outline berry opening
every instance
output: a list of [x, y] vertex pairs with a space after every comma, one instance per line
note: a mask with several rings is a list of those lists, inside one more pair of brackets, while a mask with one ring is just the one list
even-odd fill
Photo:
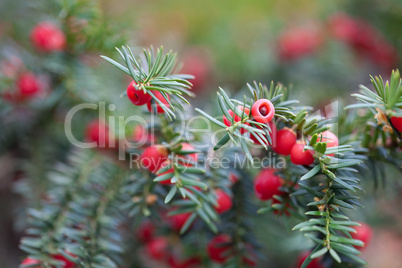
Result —
[[265, 105], [264, 105], [260, 107], [259, 110], [261, 114], [261, 115], [266, 116], [268, 113], [269, 108]]

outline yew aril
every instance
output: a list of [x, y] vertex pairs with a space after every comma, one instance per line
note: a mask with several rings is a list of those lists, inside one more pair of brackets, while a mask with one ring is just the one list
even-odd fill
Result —
[[[155, 109], [157, 114], [164, 113], [164, 111], [160, 104], [156, 100], [152, 100], [152, 98], [147, 104], [148, 111], [152, 113], [154, 113], [154, 111]], [[168, 99], [170, 102], [170, 95], [168, 94], [166, 94], [168, 100], [166, 100], [164, 96], [158, 91], [153, 90], [152, 92], [159, 101], [167, 107], [165, 108], [170, 108], [170, 103], [169, 105]], [[153, 102], [155, 103], [152, 103]]]
[[146, 253], [153, 259], [159, 261], [167, 260], [169, 256], [169, 252], [168, 251], [169, 247], [169, 243], [167, 238], [163, 237], [156, 237], [148, 242], [146, 245]]
[[[304, 252], [303, 252], [298, 256], [297, 261], [296, 268], [300, 268], [301, 267], [303, 263], [307, 258], [310, 254], [312, 252], [306, 251]], [[321, 258], [314, 258], [307, 267], [308, 268], [324, 268], [324, 267], [320, 262]]]
[[31, 32], [30, 37], [32, 44], [39, 50], [45, 52], [61, 51], [65, 49], [66, 43], [66, 38], [64, 33], [54, 24], [50, 22], [41, 22], [34, 27]]
[[[234, 122], [238, 122], [241, 120], [241, 116], [240, 116], [236, 114], [231, 110], [228, 110], [229, 115], [234, 119]], [[237, 106], [237, 108], [241, 111], [243, 111], [244, 110], [244, 117], [249, 116], [250, 112], [250, 109], [246, 107], [245, 110], [244, 107], [242, 106]], [[232, 124], [231, 120], [229, 119], [224, 115], [223, 116], [223, 120], [224, 124], [228, 127], [230, 127]], [[247, 132], [247, 130], [243, 128], [241, 128], [240, 131], [241, 134], [243, 134]], [[249, 125], [249, 123], [244, 123], [247, 125]]]
[[150, 146], [145, 149], [140, 157], [141, 165], [146, 168], [150, 171], [154, 173], [158, 171], [165, 163], [167, 161], [169, 152], [167, 148], [165, 146], [161, 145], [153, 145], [151, 146]]
[[308, 166], [314, 163], [314, 151], [310, 150], [304, 150], [305, 144], [304, 142], [299, 141], [293, 146], [290, 154], [291, 162], [296, 165], [304, 165]]
[[[268, 137], [266, 137], [267, 141], [267, 143], [265, 143], [266, 146], [271, 145], [275, 142], [277, 133], [277, 129], [275, 123], [272, 121], [268, 123], [268, 124], [270, 128], [269, 134], [270, 132], [271, 144], [269, 141]], [[256, 144], [262, 145], [258, 140], [253, 134], [250, 134], [250, 139]], [[258, 126], [257, 127], [258, 129], [262, 129]]]
[[393, 116], [392, 118], [391, 116], [391, 123], [401, 134], [402, 132], [402, 117]]
[[231, 198], [227, 193], [220, 189], [214, 190], [217, 197], [217, 206], [215, 206], [215, 208], [218, 214], [221, 214], [226, 212], [232, 208], [233, 203]]
[[290, 154], [292, 149], [295, 144], [297, 139], [296, 134], [293, 130], [288, 128], [284, 128], [276, 132], [276, 134], [274, 137], [272, 147], [273, 151], [281, 155], [285, 155], [285, 156]]
[[212, 240], [211, 239], [207, 245], [207, 252], [210, 259], [215, 262], [220, 263], [224, 263], [229, 257], [228, 251], [230, 251], [231, 247], [230, 242], [231, 244], [232, 240], [230, 236], [226, 234], [222, 234], [215, 236]]
[[[319, 134], [318, 139], [318, 141], [325, 142], [327, 143], [327, 148], [335, 147], [339, 146], [339, 144], [338, 137], [333, 133], [329, 131], [324, 131], [323, 133]], [[334, 154], [329, 154], [329, 156], [334, 156]], [[321, 134], [322, 136], [321, 140], [320, 141]]]
[[129, 99], [134, 105], [140, 106], [146, 104], [151, 101], [152, 97], [147, 93], [145, 93], [142, 89], [138, 89], [137, 83], [134, 81], [132, 81], [128, 86], [126, 92]]
[[262, 200], [266, 200], [273, 199], [274, 194], [275, 195], [280, 195], [284, 193], [280, 191], [280, 186], [281, 188], [283, 184], [283, 180], [280, 176], [275, 175], [276, 169], [264, 169], [260, 171], [260, 172], [257, 176], [254, 182], [254, 190], [256, 195], [258, 199]]
[[360, 226], [356, 226], [352, 227], [356, 230], [356, 233], [350, 232], [352, 233], [350, 233], [353, 239], [361, 240], [365, 245], [363, 246], [365, 247], [360, 247], [356, 246], [357, 248], [362, 249], [368, 246], [371, 240], [373, 231], [372, 232], [372, 228], [369, 225], [365, 223], [359, 222], [360, 224]]
[[253, 105], [251, 111], [253, 118], [256, 122], [262, 123], [266, 123], [270, 122], [273, 118], [275, 114], [275, 109], [273, 105], [270, 100], [264, 99], [258, 99]]
[[18, 96], [22, 98], [22, 99], [29, 98], [33, 96], [38, 94], [41, 90], [42, 87], [40, 82], [38, 78], [33, 73], [27, 72], [22, 74], [21, 74], [16, 82], [17, 87], [18, 91]]
[[99, 120], [93, 120], [87, 125], [85, 135], [87, 140], [91, 142], [95, 142], [98, 148], [109, 148], [114, 146], [115, 145], [110, 142], [110, 137], [111, 135], [109, 127], [103, 122]]

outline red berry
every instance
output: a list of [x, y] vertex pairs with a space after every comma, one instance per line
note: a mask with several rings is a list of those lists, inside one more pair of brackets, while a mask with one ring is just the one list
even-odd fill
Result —
[[[33, 268], [36, 267], [40, 267], [41, 262], [38, 260], [28, 257], [26, 258], [21, 262], [21, 266], [28, 266]], [[32, 266], [36, 264], [38, 266]]]
[[257, 176], [254, 183], [254, 187], [255, 193], [258, 199], [262, 200], [266, 200], [273, 199], [274, 194], [275, 195], [281, 195], [282, 193], [279, 188], [283, 185], [283, 179], [276, 175], [275, 174], [276, 170], [274, 169], [264, 169], [260, 171], [260, 172]]
[[282, 33], [279, 37], [279, 55], [281, 59], [286, 60], [294, 60], [301, 57], [311, 53], [315, 51], [319, 47], [322, 42], [322, 35], [319, 28], [315, 24], [307, 27], [296, 27], [288, 29]]
[[170, 256], [168, 262], [169, 266], [172, 268], [193, 268], [200, 267], [201, 263], [201, 262], [200, 258], [196, 257], [191, 257], [187, 259], [179, 259], [179, 258], [174, 256]]
[[348, 43], [352, 43], [354, 38], [358, 35], [359, 29], [359, 25], [357, 21], [353, 18], [343, 13], [338, 13], [331, 16], [329, 21], [330, 27], [330, 29], [332, 33], [335, 37]]
[[299, 141], [293, 146], [290, 154], [291, 162], [296, 165], [304, 165], [308, 166], [314, 163], [314, 151], [310, 150], [305, 150], [304, 152], [305, 143]]
[[114, 144], [112, 145], [109, 140], [110, 138], [110, 132], [109, 128], [105, 123], [101, 122], [98, 120], [94, 120], [90, 122], [86, 128], [86, 139], [91, 142], [95, 142], [99, 148], [108, 148], [114, 146]]
[[[372, 230], [370, 226], [364, 223], [360, 222], [361, 225], [359, 226], [354, 226], [354, 228], [356, 231], [356, 233], [350, 232], [352, 233], [350, 233], [353, 239], [361, 240], [365, 245], [363, 246], [366, 247], [367, 247], [371, 239], [372, 235]], [[356, 247], [361, 249], [364, 247]]]
[[[196, 163], [198, 159], [198, 155], [197, 153], [193, 153], [191, 154], [181, 155], [177, 155], [178, 159], [178, 161], [181, 165], [189, 167], [189, 166], [193, 166], [193, 164], [192, 162]], [[195, 149], [193, 146], [187, 143], [181, 143], [181, 151], [194, 151]], [[184, 161], [180, 161], [181, 158]]]
[[230, 236], [226, 234], [222, 234], [215, 236], [212, 240], [211, 239], [207, 245], [207, 251], [208, 255], [212, 261], [219, 263], [223, 263], [228, 259], [229, 255], [227, 254], [228, 252], [231, 248], [230, 244], [232, 240]]
[[166, 147], [162, 145], [154, 145], [146, 148], [143, 152], [140, 158], [141, 162], [141, 165], [146, 168], [150, 171], [154, 173], [159, 170], [166, 161], [168, 158], [168, 153], [169, 153]]
[[[164, 113], [164, 111], [163, 109], [157, 101], [151, 99], [147, 104], [148, 111], [152, 113], [154, 112], [154, 105], [156, 108], [156, 110], [158, 114], [160, 113]], [[159, 91], [152, 91], [152, 92], [158, 100], [160, 100], [168, 109], [170, 106], [170, 105], [166, 99], [164, 97]], [[169, 101], [170, 101], [170, 95], [168, 94], [166, 94]], [[152, 104], [152, 101], [154, 101], [154, 104]]]
[[273, 118], [275, 114], [275, 109], [273, 105], [269, 100], [265, 99], [258, 99], [253, 105], [251, 110], [252, 114], [253, 117], [256, 122], [262, 123], [266, 123], [270, 122]]
[[144, 93], [144, 91], [140, 89], [137, 89], [137, 85], [135, 81], [132, 81], [128, 86], [126, 91], [129, 99], [133, 104], [138, 106], [146, 104], [151, 101], [152, 97], [148, 93]]
[[391, 122], [394, 127], [401, 133], [402, 133], [402, 117], [393, 116], [392, 118], [391, 116]]
[[35, 26], [32, 30], [30, 35], [31, 41], [36, 48], [40, 50], [45, 52], [60, 51], [64, 49], [66, 44], [66, 39], [64, 33], [55, 25], [49, 22], [41, 22]]
[[145, 221], [137, 228], [136, 233], [137, 238], [143, 242], [147, 242], [151, 240], [154, 236], [155, 232], [155, 227], [153, 223], [151, 221], [147, 220], [148, 221]]
[[[312, 252], [306, 251], [300, 254], [297, 259], [297, 263], [296, 267], [299, 268], [301, 267], [303, 263], [307, 258], [310, 254]], [[307, 267], [308, 268], [324, 268], [324, 267], [322, 264], [321, 266], [320, 259], [318, 258], [314, 258]]]
[[169, 243], [166, 237], [157, 237], [149, 241], [146, 245], [146, 251], [149, 256], [158, 261], [167, 260], [169, 256], [168, 250], [169, 248]]
[[204, 86], [208, 80], [210, 65], [207, 55], [201, 51], [193, 50], [184, 56], [183, 61], [183, 67], [181, 73], [194, 75], [192, 76], [196, 77], [190, 82], [193, 84], [192, 90], [196, 91]]
[[273, 151], [281, 155], [288, 155], [291, 153], [292, 147], [295, 145], [296, 141], [296, 135], [294, 131], [288, 128], [284, 128], [284, 129], [279, 130], [274, 137], [272, 147]]
[[166, 180], [160, 181], [159, 182], [160, 184], [165, 185], [169, 185], [174, 184], [171, 181], [172, 178], [174, 174], [174, 170], [175, 169], [171, 168], [165, 172], [158, 174], [158, 176], [164, 175], [166, 174], [170, 174], [170, 175]]
[[239, 181], [239, 177], [234, 173], [233, 172], [229, 173], [229, 178], [228, 176], [229, 181], [233, 184], [235, 184]]
[[147, 132], [149, 131], [141, 125], [139, 124], [140, 125], [136, 125], [133, 132], [133, 141], [137, 143], [145, 143], [143, 142], [153, 144], [157, 141], [156, 140], [155, 136], [151, 133]]
[[173, 231], [179, 232], [184, 225], [187, 221], [191, 214], [190, 212], [188, 213], [184, 213], [170, 216], [168, 219], [169, 223], [170, 226]]
[[218, 204], [215, 208], [218, 214], [222, 214], [222, 213], [226, 212], [232, 208], [232, 200], [230, 196], [227, 193], [220, 189], [216, 189], [215, 193], [217, 197], [217, 204]]
[[[339, 144], [338, 137], [333, 133], [329, 131], [324, 131], [322, 134], [322, 139], [320, 140], [321, 135], [318, 136], [318, 141], [325, 142], [327, 143], [327, 148], [335, 147], [339, 146]], [[329, 154], [329, 156], [334, 156], [334, 154]]]
[[[232, 111], [233, 110], [228, 110], [228, 112], [233, 119], [234, 116], [234, 121], [237, 122], [238, 122], [241, 120], [241, 116], [239, 116]], [[229, 120], [224, 114], [223, 116], [223, 121], [226, 126], [230, 127], [231, 125], [231, 120]], [[245, 117], [249, 115], [250, 113], [250, 109], [246, 107], [244, 110], [244, 115]], [[248, 131], [247, 130], [243, 128], [241, 128], [240, 131], [241, 134], [243, 134]], [[244, 107], [242, 106], [237, 106], [238, 109], [242, 111]], [[249, 125], [249, 123], [244, 123], [247, 125]]]
[[19, 94], [22, 98], [26, 98], [31, 97], [39, 93], [41, 89], [41, 85], [37, 77], [33, 74], [28, 72], [21, 75], [18, 79], [16, 83], [17, 83], [18, 92]]
[[[272, 121], [267, 124], [269, 125], [271, 132], [270, 130], [271, 143], [272, 143], [276, 140], [277, 130], [276, 126], [273, 121]], [[254, 135], [250, 134], [250, 139], [253, 140], [254, 143], [257, 144], [261, 145], [261, 144]], [[267, 139], [267, 143], [264, 145], [273, 145], [269, 143], [269, 140], [266, 136]], [[257, 128], [261, 129], [258, 125]]]
[[[52, 255], [52, 258], [59, 261], [64, 262], [63, 268], [71, 268], [75, 267], [75, 263], [67, 259], [67, 258], [60, 254], [54, 254], [56, 255]], [[67, 252], [67, 254], [73, 257], [75, 257], [77, 256], [71, 253]]]

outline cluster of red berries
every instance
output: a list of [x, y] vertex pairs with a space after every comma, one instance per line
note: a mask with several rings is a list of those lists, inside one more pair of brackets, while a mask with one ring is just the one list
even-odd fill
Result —
[[[281, 155], [290, 155], [291, 162], [296, 165], [304, 165], [308, 166], [314, 163], [314, 151], [310, 150], [304, 150], [305, 142], [301, 141], [297, 141], [297, 137], [295, 132], [291, 129], [285, 128], [276, 133], [274, 141], [272, 148], [275, 152]], [[327, 142], [327, 148], [334, 147], [339, 145], [338, 139], [336, 135], [329, 131], [322, 132], [322, 137], [321, 142]], [[329, 155], [333, 157], [333, 154]]]
[[[328, 22], [329, 32], [336, 38], [347, 44], [359, 54], [364, 56], [365, 58], [369, 58], [372, 62], [385, 69], [391, 69], [397, 65], [398, 55], [397, 51], [393, 45], [388, 42], [380, 32], [367, 22], [359, 19], [353, 18], [346, 14], [342, 13], [338, 13], [331, 16]], [[278, 45], [279, 55], [282, 60], [294, 60], [306, 55], [310, 54], [318, 49], [323, 42], [326, 35], [324, 31], [328, 31], [323, 27], [321, 28], [314, 24], [308, 24], [308, 25], [292, 27], [287, 29], [281, 33], [278, 39]]]
[[[52, 254], [52, 259], [64, 264], [62, 266], [58, 266], [56, 267], [68, 268], [72, 268], [76, 267], [75, 263], [71, 261], [62, 255], [60, 254], [54, 254], [53, 256]], [[36, 268], [42, 267], [42, 262], [33, 258], [27, 257], [21, 262], [21, 266], [25, 266], [29, 267]], [[69, 255], [73, 257], [77, 257], [75, 255], [71, 253], [66, 253]]]
[[[233, 254], [231, 254], [232, 246], [232, 237], [227, 234], [219, 234], [211, 239], [208, 243], [207, 246], [207, 252], [210, 259], [215, 262], [221, 264], [226, 262], [229, 258], [233, 256]], [[251, 259], [249, 255], [253, 255], [251, 251], [251, 248], [252, 247], [248, 247], [250, 250], [242, 259], [244, 264], [248, 265], [249, 266], [255, 266], [256, 264], [255, 260]]]
[[371, 60], [376, 64], [386, 69], [391, 69], [397, 65], [398, 54], [396, 49], [384, 37], [381, 32], [380, 32], [367, 22], [359, 19], [353, 18], [346, 14], [342, 13], [339, 13], [332, 16], [329, 21], [330, 29], [334, 36], [353, 48], [358, 53]]
[[[253, 105], [251, 109], [251, 115], [254, 120], [259, 123], [267, 124], [271, 122], [274, 117], [275, 113], [275, 109], [273, 105], [269, 100], [265, 99], [258, 99]], [[246, 107], [241, 106], [237, 106], [238, 110], [245, 115], [243, 119], [246, 119], [250, 117], [250, 109]], [[237, 123], [241, 121], [241, 117], [232, 110], [228, 110], [229, 115], [233, 118], [234, 122]], [[223, 121], [226, 126], [229, 127], [233, 124], [225, 115], [223, 115]], [[246, 128], [241, 128], [239, 133], [243, 134], [247, 132]], [[258, 142], [256, 138], [252, 134], [251, 137], [252, 139]], [[250, 125], [246, 122], [242, 122], [246, 125]]]
[[[146, 104], [149, 111], [149, 112], [153, 113], [155, 110], [157, 114], [161, 113], [165, 112], [157, 100], [153, 106], [152, 104], [152, 96], [143, 90], [139, 88], [137, 83], [133, 80], [128, 86], [126, 92], [129, 99], [134, 105], [139, 106]], [[167, 99], [163, 96], [161, 92], [156, 90], [152, 90], [152, 92], [156, 98], [168, 108], [170, 107], [169, 103], [170, 99], [170, 95], [166, 93]], [[151, 107], [154, 106], [156, 107]]]
[[293, 27], [289, 28], [282, 32], [279, 37], [278, 42], [279, 55], [281, 59], [287, 61], [294, 60], [306, 55], [310, 54], [315, 51], [321, 44], [323, 40], [323, 35], [320, 28], [316, 25], [310, 24], [312, 25]]
[[[15, 85], [16, 87], [16, 92], [6, 92], [2, 94], [2, 97], [9, 102], [18, 103], [33, 98], [43, 91], [44, 87], [38, 76], [31, 72], [25, 71], [21, 72], [22, 66], [21, 60], [17, 58], [12, 60], [15, 62], [2, 62], [1, 66], [1, 70], [3, 74], [10, 78], [16, 79]], [[32, 28], [30, 36], [31, 42], [35, 48], [43, 52], [51, 52], [64, 50], [66, 43], [65, 34], [57, 26], [50, 22], [41, 22]]]
[[32, 98], [36, 96], [42, 92], [44, 87], [42, 82], [37, 75], [31, 72], [25, 70], [22, 61], [18, 57], [14, 57], [8, 60], [4, 60], [0, 63], [0, 67], [2, 74], [11, 80], [15, 81], [15, 91], [7, 91], [2, 93], [2, 97], [9, 102], [15, 103], [19, 103]]
[[[198, 267], [201, 263], [200, 257], [194, 256], [187, 258], [183, 258], [175, 253], [171, 250], [172, 246], [168, 238], [164, 236], [156, 235], [156, 228], [151, 221], [144, 221], [141, 225], [136, 231], [136, 235], [139, 240], [145, 244], [145, 251], [148, 256], [153, 260], [157, 262], [166, 264], [172, 268], [193, 268]], [[179, 214], [180, 215], [171, 216], [167, 218], [170, 227], [173, 231], [178, 232], [187, 220], [189, 213]]]

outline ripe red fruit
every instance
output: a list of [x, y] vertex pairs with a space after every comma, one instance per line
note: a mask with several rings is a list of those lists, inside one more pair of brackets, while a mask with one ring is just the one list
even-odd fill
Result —
[[394, 127], [401, 133], [402, 133], [402, 117], [393, 116], [392, 118], [391, 116], [391, 122]]
[[253, 105], [251, 110], [252, 114], [253, 117], [256, 122], [262, 123], [266, 123], [270, 122], [273, 118], [275, 114], [275, 109], [273, 105], [269, 100], [265, 99], [258, 99]]
[[284, 128], [284, 129], [279, 130], [274, 137], [272, 147], [273, 151], [281, 155], [288, 155], [291, 153], [292, 147], [295, 145], [296, 141], [296, 135], [294, 131], [288, 128]]
[[232, 200], [230, 196], [227, 193], [220, 189], [214, 190], [217, 197], [217, 204], [218, 204], [215, 208], [218, 214], [222, 214], [222, 213], [226, 212], [232, 208]]
[[[196, 163], [198, 159], [198, 155], [197, 153], [193, 153], [191, 154], [181, 155], [177, 155], [178, 161], [181, 165], [189, 167], [189, 166], [193, 166], [193, 164], [192, 162]], [[194, 151], [195, 149], [191, 144], [185, 143], [181, 143], [181, 151]], [[182, 159], [184, 161], [179, 161]]]
[[31, 32], [30, 37], [32, 43], [37, 49], [45, 52], [60, 51], [64, 49], [66, 44], [66, 39], [64, 33], [55, 25], [49, 22], [41, 22], [34, 27]]
[[[299, 268], [301, 267], [303, 263], [307, 258], [310, 254], [312, 252], [306, 251], [304, 252], [303, 252], [298, 256], [297, 261], [296, 267]], [[320, 262], [320, 258], [314, 258], [307, 267], [308, 268], [324, 268], [324, 267]]]
[[[237, 122], [239, 122], [241, 119], [241, 117], [236, 114], [231, 110], [228, 110], [228, 112], [233, 119], [234, 116], [234, 121]], [[226, 126], [230, 127], [232, 123], [231, 122], [224, 114], [223, 117], [223, 121]], [[246, 107], [244, 110], [245, 117], [246, 115], [247, 117], [250, 113], [250, 109]], [[248, 131], [247, 130], [243, 128], [241, 128], [240, 131], [241, 134], [243, 134]], [[242, 111], [243, 111], [244, 106], [238, 106], [236, 107]], [[249, 123], [244, 123], [247, 125], [249, 125]]]
[[126, 92], [129, 99], [133, 104], [138, 106], [146, 104], [151, 101], [152, 97], [148, 93], [144, 93], [144, 91], [140, 89], [141, 90], [137, 89], [137, 83], [134, 81], [132, 81], [128, 86]]
[[173, 231], [179, 232], [184, 225], [188, 219], [190, 217], [191, 213], [183, 213], [181, 214], [173, 215], [168, 218], [169, 224], [169, 225]]
[[184, 259], [179, 259], [178, 257], [174, 256], [170, 256], [168, 262], [169, 266], [172, 268], [193, 268], [200, 267], [201, 263], [201, 262], [200, 258], [196, 257], [192, 257], [182, 260]]
[[[174, 170], [175, 169], [171, 168], [165, 172], [158, 174], [158, 176], [161, 176], [166, 174], [170, 174], [170, 177], [169, 177], [165, 180], [157, 182], [163, 185], [169, 185], [174, 184], [171, 181], [172, 178], [174, 174]], [[163, 167], [162, 165], [161, 169]]]
[[304, 165], [308, 166], [314, 163], [314, 151], [310, 150], [308, 150], [304, 151], [305, 143], [300, 141], [293, 146], [290, 154], [291, 162], [296, 165]]
[[[338, 137], [333, 133], [329, 131], [324, 131], [322, 134], [322, 139], [320, 140], [321, 135], [318, 136], [318, 141], [325, 142], [327, 143], [327, 148], [335, 147], [339, 146], [339, 144]], [[334, 154], [329, 154], [329, 156], [334, 156]]]
[[32, 73], [26, 72], [28, 73], [21, 74], [16, 83], [17, 84], [18, 94], [21, 98], [28, 98], [33, 96], [39, 93], [41, 89], [41, 85], [37, 77]]
[[[63, 268], [71, 268], [75, 267], [75, 263], [67, 259], [67, 258], [60, 254], [54, 254], [56, 255], [52, 255], [52, 258], [59, 261], [64, 262]], [[71, 253], [67, 252], [67, 254], [73, 257], [75, 257], [77, 256]]]
[[147, 220], [148, 221], [144, 221], [137, 229], [135, 235], [136, 233], [137, 238], [143, 242], [147, 242], [151, 240], [154, 236], [155, 232], [155, 227], [153, 223], [151, 221]]
[[260, 171], [260, 172], [257, 176], [254, 182], [254, 190], [256, 195], [258, 199], [263, 200], [267, 200], [272, 199], [274, 195], [281, 195], [282, 193], [279, 188], [283, 185], [283, 179], [276, 175], [275, 176], [276, 169], [264, 169]]
[[207, 245], [207, 252], [210, 259], [215, 262], [219, 263], [223, 263], [227, 260], [229, 256], [227, 253], [231, 248], [230, 244], [232, 240], [230, 236], [226, 234], [221, 234], [216, 236], [211, 240], [209, 242]]
[[149, 241], [146, 245], [146, 251], [149, 256], [158, 261], [167, 260], [169, 256], [168, 250], [169, 246], [169, 243], [166, 237], [157, 237]]
[[[21, 266], [28, 266], [33, 268], [34, 267], [40, 267], [41, 262], [38, 260], [28, 257], [26, 258], [21, 262]], [[32, 266], [36, 264], [38, 266]]]
[[154, 173], [159, 170], [166, 161], [168, 158], [168, 150], [165, 146], [161, 145], [152, 145], [154, 146], [150, 146], [145, 149], [140, 157], [141, 165], [146, 168], [150, 171]]
[[87, 140], [91, 142], [95, 142], [99, 148], [107, 148], [114, 147], [114, 144], [111, 144], [109, 140], [110, 138], [110, 130], [108, 126], [104, 123], [98, 120], [94, 120], [90, 122], [86, 128], [86, 132], [85, 135]]
[[353, 18], [343, 13], [338, 13], [331, 16], [329, 22], [330, 30], [335, 37], [339, 39], [348, 43], [352, 43], [354, 39], [358, 34], [359, 30], [359, 24], [356, 19]]
[[157, 141], [156, 140], [155, 136], [151, 133], [149, 133], [147, 129], [143, 126], [139, 124], [140, 125], [136, 125], [133, 132], [133, 141], [137, 143], [147, 143], [153, 144]]
[[[149, 112], [154, 113], [154, 107], [156, 107], [156, 110], [158, 114], [160, 113], [164, 113], [164, 111], [163, 109], [158, 102], [154, 100], [154, 102], [156, 103], [152, 104], [152, 100], [147, 103], [147, 107]], [[170, 104], [168, 102], [160, 92], [154, 90], [152, 92], [158, 100], [160, 100], [168, 109], [170, 106]], [[166, 94], [169, 101], [170, 101], [170, 95], [168, 94]]]
[[371, 239], [372, 235], [372, 230], [370, 226], [364, 223], [360, 222], [358, 222], [362, 225], [358, 226], [356, 226], [352, 227], [356, 230], [356, 233], [350, 233], [353, 239], [361, 240], [365, 245], [363, 246], [365, 247], [356, 247], [361, 249], [367, 247]]
[[[272, 143], [276, 140], [277, 130], [275, 123], [272, 121], [268, 123], [268, 124], [271, 130], [270, 133], [271, 140], [271, 144], [269, 143], [269, 139], [267, 137], [267, 142], [265, 145], [272, 145]], [[250, 134], [250, 139], [253, 140], [254, 143], [257, 144], [261, 145], [261, 144], [254, 135]], [[260, 127], [258, 126], [256, 127], [260, 129]]]
[[194, 75], [192, 76], [196, 77], [190, 82], [193, 84], [192, 90], [196, 91], [204, 86], [208, 80], [209, 74], [210, 64], [208, 59], [208, 55], [202, 51], [196, 49], [192, 49], [192, 50], [185, 54], [183, 58], [183, 67], [181, 73]]
[[311, 53], [315, 51], [319, 47], [322, 42], [322, 35], [319, 28], [315, 25], [307, 25], [309, 26], [297, 27], [291, 28], [284, 31], [279, 37], [279, 55], [282, 60], [294, 60], [301, 57]]
[[239, 178], [235, 173], [231, 172], [229, 175], [228, 180], [229, 178], [229, 180], [232, 184], [236, 184], [239, 180]]

